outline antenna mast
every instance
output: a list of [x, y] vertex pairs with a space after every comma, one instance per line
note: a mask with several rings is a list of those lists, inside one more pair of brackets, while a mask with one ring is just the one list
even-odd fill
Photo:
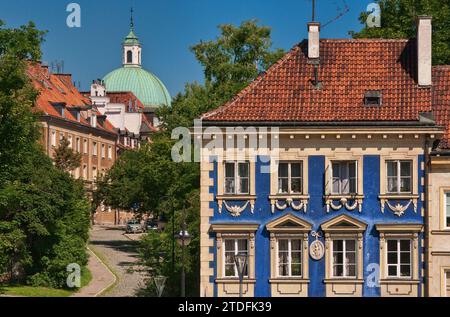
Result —
[[315, 22], [315, 0], [312, 0], [312, 22]]

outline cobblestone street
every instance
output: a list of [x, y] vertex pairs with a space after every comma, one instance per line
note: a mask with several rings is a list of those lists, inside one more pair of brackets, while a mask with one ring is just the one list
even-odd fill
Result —
[[145, 274], [142, 269], [137, 263], [138, 259], [137, 255], [138, 237], [129, 237], [124, 234], [124, 229], [117, 227], [95, 226], [91, 229], [90, 248], [99, 255], [102, 260], [118, 275], [118, 281], [114, 287], [109, 291], [102, 295], [105, 297], [133, 297], [141, 289], [145, 287]]

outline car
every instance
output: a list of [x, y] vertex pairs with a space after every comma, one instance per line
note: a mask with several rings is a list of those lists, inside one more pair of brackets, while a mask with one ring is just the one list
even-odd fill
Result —
[[157, 221], [153, 220], [147, 220], [145, 226], [145, 228], [147, 232], [151, 231], [155, 231], [159, 230], [158, 224]]
[[134, 219], [127, 222], [126, 231], [126, 233], [131, 234], [142, 233], [145, 231], [143, 226], [141, 224], [139, 220]]

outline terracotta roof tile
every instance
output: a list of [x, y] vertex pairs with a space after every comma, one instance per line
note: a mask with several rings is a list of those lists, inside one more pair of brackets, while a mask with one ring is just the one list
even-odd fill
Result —
[[112, 103], [116, 103], [123, 104], [127, 107], [127, 111], [129, 110], [128, 107], [131, 104], [134, 109], [136, 105], [137, 107], [138, 108], [133, 110], [137, 111], [135, 110], [141, 110], [145, 109], [144, 105], [143, 104], [133, 93], [134, 92], [107, 92], [107, 96], [110, 98], [110, 102]]
[[[67, 74], [50, 74], [48, 68], [39, 63], [32, 63], [30, 62], [27, 69], [28, 75], [32, 82], [35, 88], [40, 92], [35, 105], [37, 111], [40, 111], [47, 115], [72, 122], [88, 126], [90, 125], [86, 118], [80, 115], [80, 122], [70, 112], [71, 108], [82, 106], [87, 106], [91, 105], [89, 98], [82, 95], [72, 83], [71, 75]], [[104, 126], [98, 125], [97, 129], [116, 134], [114, 127], [108, 120], [105, 120]], [[70, 111], [64, 111], [64, 118], [53, 106], [54, 103], [62, 103], [66, 104], [66, 109]], [[93, 107], [93, 111], [99, 114], [97, 110]]]
[[433, 68], [433, 113], [437, 124], [445, 127], [444, 135], [439, 145], [439, 148], [444, 149], [450, 149], [450, 66], [437, 66]]
[[[306, 40], [295, 47], [265, 73], [261, 75], [231, 101], [219, 108], [203, 115], [204, 121], [243, 122], [324, 122], [343, 121], [347, 122], [364, 121], [417, 121], [420, 113], [431, 111], [431, 89], [418, 87], [415, 80], [416, 68], [416, 45], [414, 40], [331, 40], [323, 39], [320, 43], [320, 66], [318, 70], [318, 78], [322, 85], [321, 89], [317, 89], [312, 83], [314, 76], [314, 65], [308, 62]], [[378, 107], [364, 106], [364, 95], [367, 90], [382, 90], [382, 105]]]

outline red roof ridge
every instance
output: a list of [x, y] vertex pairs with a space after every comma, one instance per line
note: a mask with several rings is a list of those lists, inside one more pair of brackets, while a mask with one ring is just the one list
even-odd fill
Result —
[[[374, 38], [357, 38], [339, 39], [327, 38], [323, 38], [319, 40], [322, 42], [345, 42], [349, 43], [356, 42], [396, 42], [405, 43], [411, 41], [412, 39], [403, 38], [397, 39]], [[306, 38], [304, 41], [308, 42], [307, 41]]]
[[273, 72], [283, 65], [287, 61], [290, 59], [293, 54], [297, 52], [300, 48], [301, 42], [293, 46], [289, 52], [288, 52], [280, 59], [271, 66], [264, 72], [260, 73], [247, 87], [242, 90], [236, 95], [230, 101], [219, 107], [202, 115], [201, 118], [202, 120], [211, 116], [213, 116], [225, 110], [252, 90], [269, 74]]

